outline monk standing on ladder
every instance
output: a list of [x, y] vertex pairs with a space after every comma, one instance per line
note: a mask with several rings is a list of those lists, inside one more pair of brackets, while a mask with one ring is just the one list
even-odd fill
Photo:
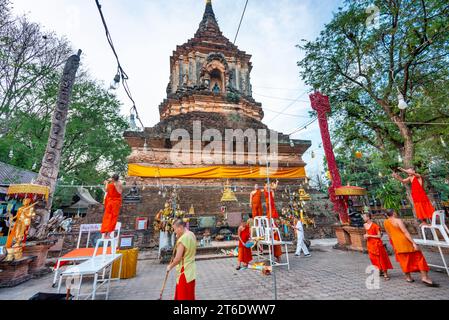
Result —
[[105, 235], [105, 239], [110, 238], [111, 234], [115, 229], [122, 203], [122, 196], [123, 188], [122, 184], [119, 180], [119, 176], [116, 174], [114, 174], [111, 179], [105, 181], [105, 186], [106, 196], [104, 202], [104, 207], [105, 209], [101, 229], [101, 233]]

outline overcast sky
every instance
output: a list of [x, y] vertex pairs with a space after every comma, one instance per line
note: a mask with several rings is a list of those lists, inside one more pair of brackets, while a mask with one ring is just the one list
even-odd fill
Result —
[[[294, 46], [303, 39], [314, 40], [325, 24], [330, 21], [342, 0], [250, 0], [236, 44], [243, 50], [252, 55], [253, 69], [251, 77], [255, 99], [263, 104], [265, 115], [264, 122], [272, 129], [288, 134], [307, 122], [310, 105], [304, 84], [300, 80], [296, 63], [302, 57], [302, 52]], [[175, 48], [192, 38], [201, 20], [205, 5], [205, 0], [101, 0], [102, 8], [122, 64], [130, 78], [129, 84], [145, 127], [154, 126], [159, 120], [158, 106], [166, 96], [165, 90], [169, 79], [169, 58]], [[38, 22], [47, 30], [53, 30], [69, 39], [75, 49], [83, 49], [82, 63], [95, 78], [109, 84], [116, 73], [116, 63], [106, 40], [100, 18], [94, 0], [12, 0], [15, 14], [28, 14], [33, 21]], [[233, 41], [246, 0], [213, 0], [214, 10], [223, 34]], [[317, 157], [311, 160], [310, 152], [303, 157], [308, 164], [307, 171], [309, 176], [314, 177], [321, 168], [323, 150], [318, 148], [321, 141], [317, 121], [308, 128], [292, 136], [296, 139], [313, 140], [311, 150], [315, 150]], [[119, 95], [123, 103], [122, 113], [128, 115], [131, 105], [121, 88]], [[292, 104], [285, 112], [290, 115], [278, 115], [268, 110], [281, 110]], [[300, 102], [291, 103], [301, 95]]]

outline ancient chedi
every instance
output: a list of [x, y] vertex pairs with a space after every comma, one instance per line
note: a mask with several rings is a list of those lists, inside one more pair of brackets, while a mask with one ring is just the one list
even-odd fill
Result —
[[[229, 180], [237, 197], [238, 202], [226, 204], [229, 212], [250, 212], [249, 203], [249, 196], [252, 186], [257, 182], [262, 188], [266, 177], [265, 163], [266, 156], [260, 153], [261, 146], [271, 152], [275, 145], [267, 147], [274, 135], [278, 142], [276, 154], [278, 161], [278, 170], [271, 172], [271, 178], [280, 180], [282, 184], [298, 185], [305, 181], [305, 164], [302, 159], [302, 155], [311, 145], [310, 141], [292, 140], [287, 136], [276, 132], [270, 134], [266, 125], [261, 122], [264, 116], [261, 104], [255, 101], [252, 96], [251, 77], [252, 64], [250, 55], [240, 50], [221, 33], [210, 0], [207, 0], [203, 18], [194, 37], [184, 44], [177, 47], [170, 59], [170, 79], [167, 89], [167, 98], [159, 105], [160, 122], [152, 128], [147, 128], [142, 132], [125, 132], [125, 138], [133, 150], [128, 160], [128, 170], [127, 185], [142, 185], [142, 203], [133, 209], [137, 213], [153, 216], [164, 206], [164, 196], [173, 185], [181, 185], [180, 208], [187, 211], [193, 204], [197, 215], [212, 215], [219, 214], [222, 208], [220, 188]], [[223, 150], [222, 162], [211, 162], [209, 158], [201, 155], [202, 151], [216, 140], [204, 136], [207, 129], [211, 129], [225, 138], [227, 129], [240, 130], [246, 133], [249, 128], [258, 134], [259, 130], [268, 132], [266, 140], [258, 138], [258, 152], [254, 153], [247, 136], [242, 147], [238, 147], [238, 142], [234, 141], [231, 161], [225, 161], [225, 146], [223, 142]], [[179, 140], [177, 135], [173, 141], [173, 130], [184, 129], [192, 150], [187, 159], [175, 163], [171, 155]], [[201, 124], [201, 132], [195, 132], [194, 124]], [[239, 156], [243, 163], [236, 160]]]

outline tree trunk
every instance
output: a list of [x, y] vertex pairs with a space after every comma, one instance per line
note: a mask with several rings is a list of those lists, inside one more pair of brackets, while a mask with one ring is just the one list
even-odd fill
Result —
[[56, 107], [52, 118], [52, 122], [46, 149], [36, 183], [42, 185], [48, 186], [50, 189], [49, 199], [45, 208], [40, 208], [35, 211], [40, 217], [37, 228], [37, 238], [45, 238], [47, 235], [40, 234], [39, 230], [44, 230], [45, 225], [49, 220], [53, 197], [59, 172], [62, 148], [63, 148], [66, 125], [72, 89], [75, 81], [76, 73], [79, 67], [81, 51], [79, 49], [78, 54], [70, 56], [67, 61], [62, 75]]
[[[414, 149], [414, 145], [411, 130], [402, 122], [396, 120], [398, 119], [394, 119], [395, 122], [399, 129], [402, 136], [404, 140], [404, 146], [402, 154], [403, 160], [403, 167], [409, 168], [413, 167]], [[414, 205], [413, 199], [411, 195], [411, 186], [408, 184], [405, 185], [406, 190], [407, 198], [410, 204], [414, 216], [416, 219], [416, 211]]]

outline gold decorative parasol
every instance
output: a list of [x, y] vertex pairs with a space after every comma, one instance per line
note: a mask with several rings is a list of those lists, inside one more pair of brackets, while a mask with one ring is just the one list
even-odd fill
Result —
[[32, 184], [17, 184], [13, 185], [10, 185], [7, 191], [7, 195], [11, 197], [24, 198], [39, 198], [43, 199], [48, 200], [50, 189], [49, 191], [49, 187], [40, 185]]
[[335, 189], [335, 194], [338, 196], [363, 196], [367, 194], [367, 190], [363, 188], [354, 186], [342, 186]]

